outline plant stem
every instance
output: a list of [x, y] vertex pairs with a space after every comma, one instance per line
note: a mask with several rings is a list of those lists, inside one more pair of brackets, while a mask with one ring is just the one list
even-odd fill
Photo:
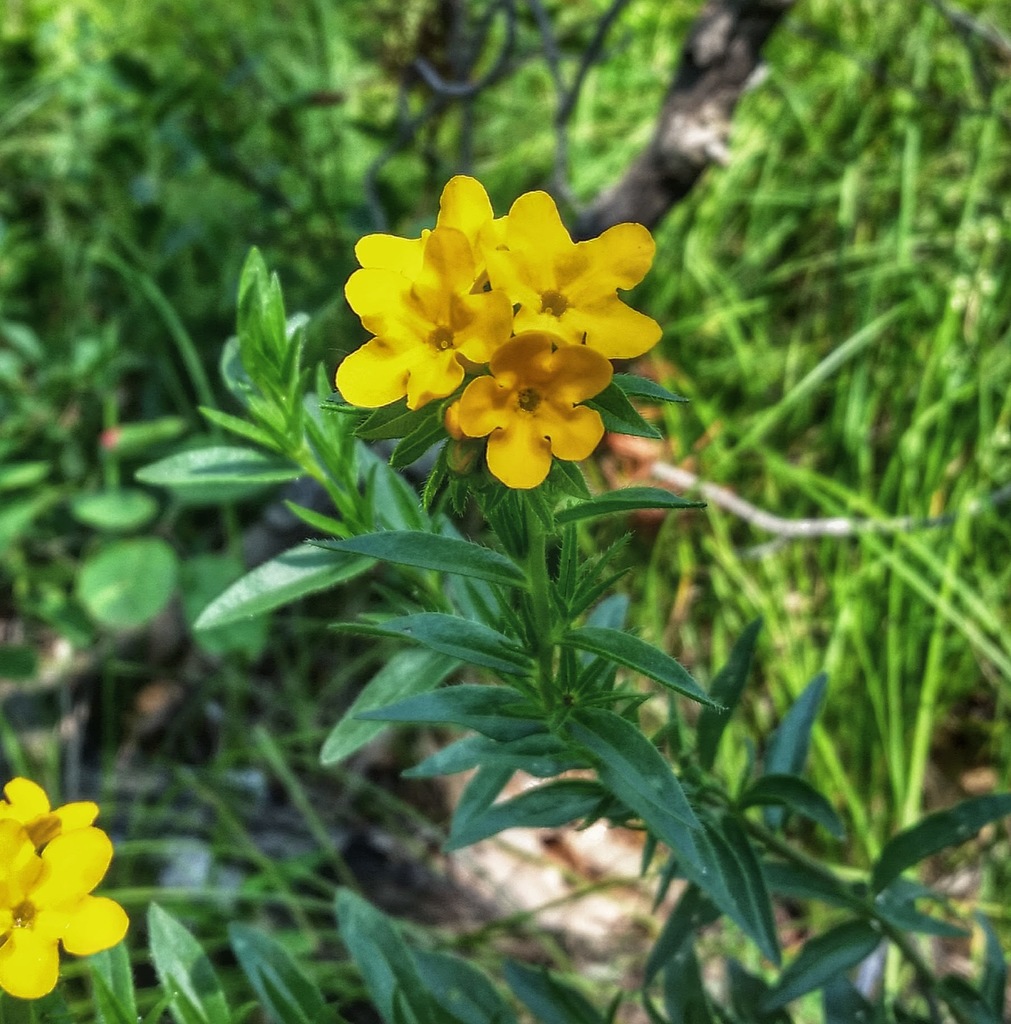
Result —
[[554, 658], [553, 627], [547, 565], [547, 535], [543, 525], [529, 504], [526, 509], [528, 539], [526, 572], [530, 590], [533, 618], [533, 649], [536, 665], [537, 683], [545, 709], [549, 712], [553, 711], [556, 704], [553, 667]]

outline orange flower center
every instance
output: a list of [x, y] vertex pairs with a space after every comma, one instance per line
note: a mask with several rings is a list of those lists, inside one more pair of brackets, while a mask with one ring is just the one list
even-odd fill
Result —
[[24, 928], [31, 926], [35, 916], [35, 906], [30, 902], [26, 900], [21, 903], [12, 909], [12, 922], [14, 927]]
[[546, 313], [559, 318], [564, 314], [568, 307], [568, 300], [562, 293], [552, 290], [548, 290], [541, 294], [542, 302], [541, 313]]
[[428, 338], [428, 343], [441, 352], [453, 348], [454, 334], [449, 328], [442, 326], [438, 326], [430, 334]]
[[529, 413], [533, 413], [537, 408], [541, 401], [541, 397], [539, 393], [532, 388], [524, 388], [519, 392], [517, 405], [520, 410]]

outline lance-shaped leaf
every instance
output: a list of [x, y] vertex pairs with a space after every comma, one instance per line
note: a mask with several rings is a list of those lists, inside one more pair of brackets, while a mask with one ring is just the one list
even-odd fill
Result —
[[650, 830], [695, 869], [696, 874], [704, 875], [708, 869], [699, 858], [693, 835], [701, 827], [672, 768], [636, 726], [613, 712], [597, 709], [579, 709], [573, 713], [569, 723], [570, 736], [586, 749], [596, 763], [598, 776], [603, 785], [645, 823]]
[[412, 640], [429, 649], [472, 664], [505, 674], [526, 675], [531, 671], [531, 660], [524, 650], [507, 637], [482, 623], [443, 613], [419, 613], [388, 619], [380, 623], [344, 623], [333, 626], [335, 630], [369, 636], [397, 637]]
[[613, 382], [606, 389], [584, 404], [600, 413], [606, 429], [611, 432], [656, 439], [660, 439], [662, 435], [655, 427], [643, 418], [629, 401], [624, 391]]
[[718, 708], [722, 707], [707, 695], [684, 667], [673, 658], [652, 645], [628, 633], [618, 630], [592, 626], [585, 626], [569, 631], [562, 639], [563, 645], [594, 654], [602, 658], [640, 673], [679, 693], [703, 704]]
[[611, 382], [627, 396], [638, 397], [654, 401], [669, 403], [686, 403], [690, 401], [685, 397], [676, 394], [654, 381], [634, 374], [615, 374]]
[[984, 825], [1011, 814], [1011, 794], [995, 794], [970, 799], [950, 809], [929, 815], [916, 825], [893, 836], [884, 847], [873, 870], [872, 885], [875, 892], [880, 891], [905, 870], [947, 847], [960, 844], [975, 836]]
[[823, 826], [834, 838], [842, 839], [845, 833], [842, 823], [832, 806], [824, 796], [802, 778], [792, 775], [764, 775], [749, 787], [740, 799], [740, 806], [781, 806], [792, 812], [807, 818]]
[[691, 948], [691, 942], [701, 929], [714, 922], [720, 915], [719, 911], [697, 886], [689, 885], [682, 894], [659, 934], [647, 959], [643, 980], [647, 985], [659, 971], [669, 964], [673, 970], [675, 958]]
[[725, 706], [721, 709], [706, 707], [700, 713], [697, 729], [697, 748], [699, 760], [703, 768], [709, 769], [713, 766], [720, 739], [741, 696], [750, 667], [755, 645], [763, 620], [757, 619], [747, 626], [735, 644], [726, 665], [717, 674], [710, 687], [710, 695], [713, 700]]
[[421, 950], [411, 950], [414, 960], [428, 990], [439, 1004], [461, 1024], [516, 1024], [516, 1015], [485, 974], [463, 958], [444, 953]]
[[246, 620], [276, 609], [310, 594], [332, 587], [361, 575], [374, 563], [372, 558], [340, 552], [326, 551], [308, 542], [288, 550], [257, 567], [231, 585], [204, 609], [194, 623], [196, 630], [210, 629]]
[[285, 460], [250, 449], [231, 446], [214, 446], [177, 453], [137, 470], [136, 478], [142, 482], [167, 488], [179, 499], [190, 504], [212, 504], [239, 499], [268, 486], [289, 481], [301, 475], [302, 471]]
[[663, 489], [643, 486], [626, 488], [602, 494], [588, 500], [569, 506], [556, 514], [556, 521], [563, 524], [596, 517], [629, 512], [641, 509], [680, 509], [705, 507], [705, 502], [688, 500], [677, 496]]
[[453, 725], [474, 730], [502, 742], [506, 742], [544, 731], [540, 712], [521, 695], [509, 687], [465, 684], [449, 687], [405, 699], [389, 706], [361, 713], [360, 718], [373, 721]]
[[853, 967], [872, 953], [882, 940], [881, 933], [866, 921], [856, 920], [842, 924], [807, 942], [801, 951], [782, 973], [778, 982], [762, 1001], [761, 1011], [769, 1012], [784, 1006], [793, 1000], [824, 985], [832, 979]]
[[588, 766], [585, 758], [576, 756], [562, 740], [550, 733], [537, 733], [506, 742], [499, 742], [482, 735], [467, 736], [440, 749], [415, 766], [401, 773], [404, 777], [413, 778], [437, 777], [469, 770], [483, 764], [523, 771], [536, 777], [551, 778], [573, 769]]
[[369, 711], [386, 707], [401, 699], [434, 689], [442, 683], [459, 664], [455, 659], [425, 649], [410, 649], [396, 652], [365, 686], [342, 718], [328, 735], [320, 755], [321, 763], [327, 765], [341, 762], [386, 728], [386, 722], [362, 720], [359, 716]]
[[533, 1014], [536, 1019], [544, 1024], [605, 1024], [605, 1019], [582, 994], [569, 985], [562, 982], [542, 968], [535, 968], [512, 961], [507, 961], [504, 968], [505, 980], [515, 995]]
[[316, 545], [329, 550], [353, 553], [392, 563], [479, 579], [491, 583], [513, 586], [525, 586], [524, 572], [508, 557], [483, 546], [461, 539], [418, 531], [391, 531], [359, 536], [339, 541], [318, 541]]
[[448, 852], [466, 847], [510, 828], [521, 827], [555, 828], [590, 815], [607, 801], [607, 795], [599, 785], [589, 780], [560, 780], [528, 790], [509, 800], [493, 804], [460, 820], [460, 815], [454, 817], [449, 837], [443, 848]]

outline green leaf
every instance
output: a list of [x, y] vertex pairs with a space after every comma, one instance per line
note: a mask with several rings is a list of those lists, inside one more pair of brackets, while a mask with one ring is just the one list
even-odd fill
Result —
[[540, 713], [520, 694], [508, 687], [462, 684], [410, 697], [390, 706], [359, 713], [357, 717], [372, 721], [422, 723], [429, 724], [454, 725], [470, 729], [504, 742], [543, 731], [543, 725], [539, 722]]
[[690, 884], [684, 891], [667, 919], [648, 956], [644, 971], [644, 982], [647, 986], [659, 971], [669, 965], [671, 970], [676, 970], [676, 959], [687, 950], [691, 953], [691, 943], [696, 935], [720, 916], [718, 910], [696, 885]]
[[37, 517], [60, 499], [60, 493], [54, 488], [14, 501], [5, 499], [0, 508], [0, 553], [27, 531]]
[[227, 430], [248, 441], [274, 452], [283, 453], [286, 446], [281, 443], [280, 439], [271, 432], [244, 419], [213, 408], [200, 407], [199, 411], [210, 422]]
[[965, 801], [953, 808], [929, 815], [916, 825], [893, 836], [884, 847], [873, 870], [872, 886], [876, 893], [881, 890], [908, 868], [947, 847], [961, 844], [975, 836], [984, 825], [1011, 814], [1011, 793], [982, 796]]
[[407, 409], [405, 398], [373, 411], [355, 428], [355, 434], [364, 441], [372, 441], [402, 438], [416, 426], [420, 416], [419, 412]]
[[629, 401], [623, 390], [612, 382], [605, 390], [583, 404], [599, 412], [608, 432], [659, 439], [663, 436], [655, 427], [644, 419]]
[[447, 436], [439, 404], [432, 404], [430, 414], [426, 408], [425, 415], [419, 416], [418, 421], [396, 446], [390, 456], [389, 465], [395, 469], [401, 469], [410, 465], [423, 456], [438, 443], [446, 440]]
[[410, 649], [396, 652], [361, 691], [343, 717], [331, 731], [323, 745], [320, 757], [322, 764], [329, 765], [342, 761], [368, 742], [386, 728], [385, 722], [362, 720], [359, 716], [367, 712], [386, 707], [401, 699], [436, 688], [455, 670], [458, 661], [424, 649]]
[[707, 770], [712, 768], [721, 737], [742, 694], [750, 668], [756, 642], [762, 623], [762, 619], [756, 619], [747, 626], [734, 645], [726, 665], [717, 674], [709, 689], [710, 697], [719, 704], [724, 705], [722, 709], [704, 707], [700, 714], [697, 727], [697, 749], [700, 765]]
[[527, 790], [516, 797], [490, 806], [461, 820], [458, 814], [454, 817], [450, 834], [443, 848], [447, 852], [458, 850], [513, 827], [540, 828], [555, 828], [590, 815], [606, 801], [606, 795], [597, 784], [589, 780], [561, 780]]
[[140, 626], [150, 621], [167, 605], [175, 588], [178, 564], [174, 550], [160, 538], [142, 538], [114, 542], [90, 555], [82, 565], [77, 579], [76, 594], [89, 613], [101, 624], [114, 629], [127, 629]]
[[509, 586], [526, 586], [524, 572], [508, 557], [486, 547], [466, 540], [418, 531], [391, 531], [354, 537], [345, 540], [316, 542], [318, 546], [331, 550], [357, 553], [386, 562], [469, 577]]
[[114, 947], [89, 956], [87, 960], [88, 968], [92, 978], [94, 1002], [100, 1024], [136, 1024], [139, 1018], [129, 954], [125, 945], [122, 941]]
[[656, 382], [640, 376], [631, 374], [615, 374], [612, 383], [626, 395], [660, 402], [673, 403], [688, 403], [688, 399], [672, 392]]
[[977, 912], [974, 916], [984, 933], [985, 939], [983, 969], [980, 985], [980, 992], [988, 1007], [999, 1017], [1003, 1011], [1008, 974], [1007, 961], [998, 936], [987, 918], [981, 913]]
[[580, 503], [568, 506], [555, 515], [556, 523], [563, 524], [601, 516], [630, 512], [641, 509], [677, 509], [705, 507], [705, 502], [687, 500], [677, 496], [668, 491], [658, 488], [641, 486], [626, 488], [605, 493]]
[[780, 955], [776, 928], [771, 901], [759, 860], [745, 832], [732, 817], [724, 815], [717, 826], [707, 826], [706, 834], [719, 866], [722, 885], [702, 883], [718, 906], [754, 940], [763, 954], [774, 963], [779, 963]]
[[516, 1018], [513, 1011], [484, 973], [462, 958], [438, 952], [413, 950], [412, 954], [419, 973], [429, 991], [444, 1010], [463, 1024], [515, 1024]]
[[19, 489], [36, 485], [46, 478], [50, 471], [50, 463], [43, 461], [23, 461], [19, 462], [12, 462], [0, 465], [0, 492]]
[[337, 894], [335, 904], [341, 939], [347, 947], [361, 974], [372, 1001], [385, 1021], [389, 1023], [395, 1021], [395, 1007], [399, 995], [409, 1011], [415, 1015], [419, 1024], [442, 1024], [439, 1008], [425, 989], [408, 946], [390, 921], [361, 897], [347, 889], [341, 889]]
[[1002, 1024], [1004, 1018], [1002, 1009], [996, 1013], [991, 1008], [980, 992], [966, 980], [954, 975], [949, 975], [940, 980], [938, 987], [938, 995], [959, 1012], [959, 1019], [971, 1022], [971, 1024]]
[[880, 915], [898, 928], [906, 932], [948, 937], [959, 937], [968, 938], [970, 934], [967, 930], [919, 911], [914, 904], [918, 899], [927, 899], [936, 902], [943, 902], [939, 896], [921, 884], [899, 877], [876, 896], [875, 903]]
[[456, 616], [440, 613], [418, 613], [384, 620], [380, 623], [337, 624], [333, 629], [362, 635], [404, 638], [412, 640], [432, 650], [466, 662], [505, 674], [526, 675], [531, 671], [531, 659], [514, 641], [485, 625]]
[[168, 488], [178, 500], [191, 504], [217, 504], [245, 497], [267, 487], [292, 480], [300, 476], [302, 471], [285, 460], [250, 449], [228, 446], [214, 446], [177, 453], [137, 470], [136, 478], [143, 483]]
[[324, 1024], [337, 1020], [336, 1013], [327, 1007], [318, 986], [306, 977], [285, 948], [265, 933], [241, 924], [233, 923], [228, 928], [230, 943], [239, 963], [268, 1014], [279, 1024]]
[[158, 503], [151, 495], [136, 489], [110, 489], [94, 493], [79, 495], [71, 503], [72, 515], [81, 523], [106, 532], [129, 532], [146, 525], [158, 513]]
[[38, 654], [35, 648], [29, 645], [6, 645], [0, 645], [0, 678], [8, 680], [21, 680], [33, 678], [36, 674], [38, 669]]
[[872, 1024], [876, 1019], [873, 1005], [869, 1003], [844, 975], [839, 975], [827, 982], [823, 987], [822, 996], [824, 1024]]
[[832, 979], [853, 967], [873, 952], [882, 940], [881, 933], [864, 920], [853, 920], [840, 925], [808, 941], [798, 955], [783, 971], [776, 985], [769, 991], [761, 1005], [762, 1011], [770, 1011], [783, 1007], [798, 997], [823, 986]]
[[705, 870], [699, 862], [692, 832], [700, 829], [700, 825], [671, 767], [635, 724], [609, 711], [598, 709], [580, 709], [573, 712], [568, 727], [573, 739], [587, 749], [597, 764], [598, 775], [603, 785], [645, 822], [652, 832], [685, 859]]
[[418, 530], [424, 531], [430, 528], [430, 520], [422, 507], [420, 497], [402, 475], [377, 457], [373, 452], [362, 446], [362, 463], [366, 468], [366, 495], [376, 518], [376, 524], [383, 529], [398, 531]]
[[261, 615], [306, 596], [351, 580], [368, 570], [374, 564], [372, 559], [326, 550], [313, 543], [303, 543], [259, 566], [230, 586], [204, 609], [194, 623], [196, 630], [211, 629], [246, 620]]
[[702, 978], [695, 950], [690, 943], [685, 943], [673, 955], [664, 974], [664, 1006], [670, 1024], [716, 1024]]
[[498, 742], [482, 735], [467, 736], [442, 748], [402, 774], [408, 778], [427, 778], [453, 774], [471, 769], [483, 764], [523, 771], [536, 777], [551, 778], [573, 769], [586, 766], [585, 759], [575, 756], [561, 740], [549, 733], [537, 733], [506, 742]]
[[833, 906], [858, 910], [863, 909], [864, 903], [851, 884], [837, 878], [830, 878], [825, 874], [812, 870], [804, 865], [767, 860], [761, 865], [769, 889], [782, 895], [804, 900], [817, 900]]
[[740, 799], [740, 807], [776, 805], [783, 806], [792, 812], [807, 818], [822, 826], [835, 838], [842, 839], [845, 833], [841, 820], [827, 799], [804, 779], [793, 775], [764, 775], [749, 787]]
[[170, 1011], [177, 1024], [231, 1024], [231, 1017], [222, 988], [212, 965], [199, 943], [179, 921], [156, 904], [151, 903], [147, 915], [150, 954], [162, 988], [172, 996]]
[[507, 961], [504, 966], [505, 980], [514, 994], [542, 1024], [604, 1024], [604, 1019], [587, 999], [575, 989], [559, 980], [542, 968], [535, 968], [512, 961]]
[[592, 626], [586, 626], [568, 631], [561, 641], [566, 646], [590, 652], [606, 660], [633, 670], [654, 680], [681, 694], [706, 705], [721, 707], [705, 693], [687, 671], [675, 659], [637, 637], [623, 631]]
[[[780, 724], [770, 738], [764, 761], [765, 774], [790, 775], [802, 775], [807, 757], [812, 729], [823, 699], [827, 683], [827, 674], [819, 673], [811, 681], [787, 712]], [[781, 826], [784, 815], [782, 808], [772, 807], [765, 811], [765, 821], [769, 827], [775, 829]]]

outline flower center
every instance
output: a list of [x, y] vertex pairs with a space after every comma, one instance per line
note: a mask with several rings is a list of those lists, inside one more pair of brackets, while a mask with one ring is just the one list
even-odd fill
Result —
[[542, 302], [541, 313], [546, 313], [559, 318], [564, 314], [568, 307], [568, 300], [562, 293], [552, 290], [548, 290], [541, 294]]
[[12, 920], [13, 926], [21, 928], [30, 927], [35, 917], [35, 906], [30, 902], [26, 900], [12, 909]]
[[454, 334], [449, 328], [442, 326], [438, 326], [429, 334], [428, 343], [441, 352], [453, 348]]
[[518, 408], [523, 411], [529, 413], [533, 413], [537, 408], [541, 401], [541, 397], [537, 391], [532, 388], [525, 388], [520, 390], [518, 397]]

